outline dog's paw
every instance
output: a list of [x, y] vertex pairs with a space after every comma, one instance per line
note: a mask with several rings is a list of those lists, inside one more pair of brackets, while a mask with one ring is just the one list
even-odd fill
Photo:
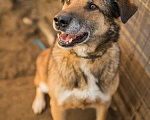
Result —
[[33, 112], [36, 114], [40, 114], [45, 108], [46, 107], [46, 103], [44, 99], [42, 98], [35, 98], [35, 99], [32, 105]]

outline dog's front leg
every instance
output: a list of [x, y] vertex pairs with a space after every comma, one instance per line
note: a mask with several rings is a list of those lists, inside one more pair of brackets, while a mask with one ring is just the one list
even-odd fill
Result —
[[100, 104], [100, 105], [96, 107], [96, 115], [97, 119], [95, 120], [106, 120], [106, 117], [108, 109], [110, 105], [110, 102], [106, 102], [108, 103]]
[[51, 108], [51, 112], [53, 119], [54, 120], [66, 120], [66, 110], [62, 108], [62, 107], [57, 105], [57, 103], [53, 100], [50, 101]]

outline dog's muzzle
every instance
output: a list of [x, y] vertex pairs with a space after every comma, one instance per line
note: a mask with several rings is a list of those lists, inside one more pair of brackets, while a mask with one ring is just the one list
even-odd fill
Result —
[[59, 31], [58, 36], [58, 45], [62, 47], [68, 48], [72, 48], [74, 46], [78, 44], [84, 43], [88, 38], [89, 36], [89, 32], [88, 32], [84, 30], [82, 30], [80, 23], [79, 25], [79, 20], [72, 17], [74, 16], [70, 14], [66, 14], [65, 12], [62, 12], [60, 13], [59, 14], [55, 16], [54, 21], [54, 29], [57, 31]]

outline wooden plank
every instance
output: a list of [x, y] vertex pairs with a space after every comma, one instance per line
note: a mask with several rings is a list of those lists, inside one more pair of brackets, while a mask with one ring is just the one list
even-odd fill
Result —
[[[122, 118], [127, 118], [128, 118], [128, 120], [129, 120], [129, 116], [129, 112], [127, 108], [128, 107], [126, 107], [124, 102], [120, 96], [121, 96], [118, 91], [114, 96], [113, 99], [114, 103], [118, 109], [118, 110], [122, 116]], [[126, 120], [126, 119], [125, 119], [125, 120]]]
[[[122, 39], [120, 42], [122, 53], [121, 59], [121, 64], [124, 68], [126, 72], [130, 77], [130, 80], [133, 85], [134, 85], [141, 97], [142, 100], [146, 95], [146, 94], [150, 95], [149, 89], [148, 86], [150, 83], [150, 79], [148, 75], [146, 73], [139, 60], [136, 55], [132, 55], [133, 51], [132, 50], [130, 46], [129, 48], [129, 44], [126, 41]], [[144, 100], [146, 104], [146, 106], [147, 104], [149, 108], [150, 107], [150, 103], [145, 100]], [[129, 52], [126, 52], [127, 51]]]
[[[150, 111], [147, 109], [148, 108], [143, 105], [141, 105], [141, 106], [137, 112], [137, 115], [138, 113], [141, 118], [141, 120], [147, 120], [148, 116], [149, 118]], [[148, 118], [148, 120], [149, 120], [149, 119]]]
[[[143, 63], [144, 64], [146, 64], [148, 61], [150, 54], [150, 11], [150, 0], [134, 0], [134, 3], [138, 6], [138, 10], [134, 16], [129, 20], [127, 24], [123, 25], [122, 23], [122, 28], [121, 33], [125, 38], [127, 40], [135, 47], [134, 50], [138, 55]], [[146, 65], [145, 68], [149, 75], [150, 77], [150, 64], [148, 64], [146, 68]]]
[[122, 53], [121, 57], [120, 74], [120, 85], [118, 91], [113, 98], [114, 103], [122, 116], [126, 120], [147, 120], [149, 107], [150, 107], [150, 85], [150, 79], [148, 75], [146, 73], [144, 68], [141, 63], [141, 62], [135, 54], [134, 53], [133, 55], [134, 51], [128, 42], [123, 39], [121, 39], [119, 43], [120, 43]]
[[136, 91], [136, 88], [132, 86], [130, 79], [130, 77], [126, 73], [123, 67], [120, 67], [120, 87], [119, 91], [120, 90], [123, 97], [123, 100], [126, 101], [126, 106], [128, 107], [129, 111], [131, 114], [132, 116], [132, 114], [134, 111], [134, 110], [138, 109], [141, 104], [141, 101], [139, 97], [135, 91]]

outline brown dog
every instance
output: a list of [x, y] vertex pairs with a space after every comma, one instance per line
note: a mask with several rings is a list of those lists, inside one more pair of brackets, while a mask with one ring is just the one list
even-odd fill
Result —
[[132, 3], [128, 0], [64, 0], [63, 3], [64, 4], [63, 9], [54, 19], [54, 26], [55, 30], [59, 32], [58, 38], [53, 48], [48, 49], [44, 51], [40, 55], [37, 60], [37, 70], [35, 78], [36, 90], [36, 96], [32, 106], [34, 113], [39, 114], [45, 107], [44, 93], [48, 93], [51, 97], [50, 102], [52, 115], [54, 120], [65, 120], [65, 110], [69, 108], [84, 108], [91, 107], [96, 108], [97, 112], [97, 120], [104, 120], [106, 116], [106, 113], [111, 101], [112, 95], [116, 92], [119, 82], [119, 75], [118, 71], [120, 54], [120, 50], [117, 42], [119, 38], [119, 31], [120, 29], [118, 19], [120, 16], [123, 23], [126, 23], [129, 18], [137, 11], [137, 7]]

